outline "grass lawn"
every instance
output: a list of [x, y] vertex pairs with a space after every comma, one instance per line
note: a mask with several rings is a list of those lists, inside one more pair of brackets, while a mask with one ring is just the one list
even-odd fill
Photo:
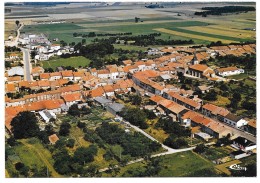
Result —
[[41, 63], [43, 67], [43, 68], [47, 69], [45, 68], [51, 68], [55, 70], [57, 68], [55, 67], [64, 66], [71, 66], [77, 68], [80, 66], [84, 67], [89, 65], [90, 61], [90, 60], [82, 56], [78, 56], [80, 57], [74, 57], [63, 59], [65, 58], [59, 58], [48, 61], [42, 61]]
[[16, 176], [14, 175], [19, 173], [18, 172], [15, 168], [14, 164], [8, 159], [5, 163], [5, 177], [8, 178], [10, 177], [13, 178]]
[[[165, 156], [165, 159], [164, 157], [162, 163], [164, 166], [168, 166], [159, 173], [159, 176], [164, 177], [181, 177], [186, 176], [190, 174], [196, 170], [196, 171], [204, 169], [213, 169], [214, 164], [202, 158], [198, 155], [197, 154], [192, 152], [193, 151], [188, 151], [186, 152], [173, 154], [171, 155]], [[202, 176], [198, 174], [197, 177]]]
[[[184, 152], [163, 156], [161, 158], [162, 170], [159, 172], [158, 177], [184, 177], [196, 171], [204, 169], [208, 169], [210, 170], [214, 169], [214, 164], [204, 159], [191, 151], [186, 151], [188, 152]], [[117, 176], [119, 177], [123, 175], [127, 170], [134, 168], [143, 169], [141, 168], [145, 166], [145, 162], [143, 161], [144, 162], [140, 162], [125, 166], [126, 167], [121, 167], [120, 172]], [[108, 176], [105, 173], [104, 176]], [[201, 176], [199, 173], [197, 176]]]
[[15, 149], [16, 154], [19, 156], [22, 162], [23, 163], [28, 166], [31, 167], [36, 166], [38, 168], [42, 167], [44, 164], [44, 163], [38, 156], [32, 148], [29, 148], [23, 144], [20, 144], [14, 147]]
[[237, 75], [229, 76], [226, 78], [239, 80], [246, 78], [248, 78], [248, 75], [245, 73], [244, 73]]
[[255, 88], [256, 88], [256, 81], [254, 81], [250, 79], [246, 79], [244, 82], [246, 85], [251, 86]]
[[223, 146], [224, 147], [209, 147], [206, 151], [203, 156], [211, 161], [221, 158], [228, 156], [229, 156], [229, 155], [233, 150]]
[[[24, 153], [23, 151], [19, 153], [19, 155], [22, 161], [23, 162], [27, 165], [31, 166], [34, 164], [36, 164], [37, 168], [42, 167], [48, 167], [49, 172], [51, 172], [52, 177], [62, 177], [61, 175], [56, 172], [53, 166], [54, 161], [50, 152], [45, 148], [43, 146], [38, 139], [34, 138], [30, 138], [32, 139], [23, 139], [19, 141], [22, 143], [23, 143], [23, 145], [22, 147], [27, 149], [28, 150], [24, 152], [29, 152], [30, 154]], [[20, 154], [23, 153], [23, 155]]]
[[230, 104], [230, 100], [226, 97], [225, 97], [218, 95], [217, 98], [217, 100], [212, 102], [211, 100], [210, 103], [211, 103], [218, 106], [224, 107], [228, 104]]

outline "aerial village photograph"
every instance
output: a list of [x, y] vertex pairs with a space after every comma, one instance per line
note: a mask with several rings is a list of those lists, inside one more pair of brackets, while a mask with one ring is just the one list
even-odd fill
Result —
[[3, 137], [5, 145], [1, 154], [5, 154], [5, 179], [18, 178], [106, 178], [113, 177], [128, 178], [139, 177], [152, 178], [159, 177], [182, 178], [201, 177], [223, 178], [230, 177], [257, 177], [256, 109], [256, 1], [166, 1], [139, 1], [131, 2], [79, 1], [25, 2], [5, 1], [4, 6], [4, 74], [4, 97], [3, 121], [5, 125]]

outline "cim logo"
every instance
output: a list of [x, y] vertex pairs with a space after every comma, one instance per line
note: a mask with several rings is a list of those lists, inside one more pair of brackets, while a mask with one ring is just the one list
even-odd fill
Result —
[[236, 170], [242, 170], [246, 171], [248, 169], [245, 167], [241, 167], [240, 165], [234, 164], [228, 167], [231, 169]]

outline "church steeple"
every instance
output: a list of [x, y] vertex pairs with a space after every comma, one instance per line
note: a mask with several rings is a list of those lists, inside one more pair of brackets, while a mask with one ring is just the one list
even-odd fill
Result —
[[196, 55], [196, 50], [194, 53], [194, 56], [191, 62], [192, 65], [199, 64], [199, 62]]

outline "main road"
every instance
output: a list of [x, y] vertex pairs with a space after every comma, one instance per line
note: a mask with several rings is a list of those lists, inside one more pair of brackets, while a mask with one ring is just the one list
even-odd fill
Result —
[[32, 81], [31, 74], [31, 68], [30, 57], [30, 53], [28, 49], [22, 48], [21, 49], [23, 53], [24, 67], [24, 80], [28, 81]]

